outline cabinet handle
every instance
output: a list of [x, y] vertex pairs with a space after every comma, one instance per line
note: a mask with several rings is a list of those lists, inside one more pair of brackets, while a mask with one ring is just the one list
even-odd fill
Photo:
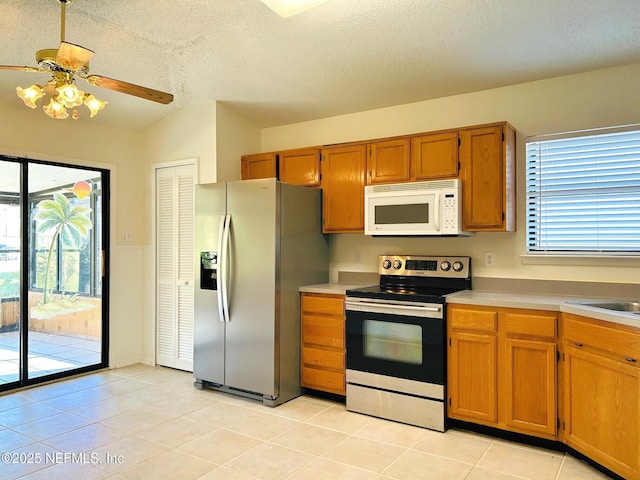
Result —
[[633, 363], [637, 363], [637, 360], [633, 358], [627, 357], [625, 357], [625, 360], [628, 362]]
[[574, 345], [577, 347], [581, 347], [585, 346], [583, 344], [578, 342], [574, 342]]

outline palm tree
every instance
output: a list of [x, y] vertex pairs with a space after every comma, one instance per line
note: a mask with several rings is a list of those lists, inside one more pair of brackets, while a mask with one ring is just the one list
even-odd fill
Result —
[[53, 251], [59, 236], [63, 245], [75, 248], [79, 247], [83, 239], [92, 226], [90, 215], [91, 209], [84, 205], [71, 205], [67, 197], [60, 193], [55, 193], [54, 198], [40, 201], [37, 206], [36, 219], [39, 223], [38, 229], [40, 233], [55, 229], [48, 252], [43, 287], [44, 292], [43, 303], [49, 303], [49, 290], [48, 285], [50, 268], [54, 258]]

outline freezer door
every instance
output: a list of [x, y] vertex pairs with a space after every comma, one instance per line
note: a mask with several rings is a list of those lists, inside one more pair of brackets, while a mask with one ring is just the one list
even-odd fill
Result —
[[194, 375], [196, 379], [221, 385], [225, 383], [224, 373], [225, 337], [225, 325], [220, 318], [218, 297], [220, 285], [218, 281], [215, 282], [216, 291], [201, 286], [212, 288], [212, 282], [203, 281], [199, 276], [204, 274], [212, 275], [211, 269], [201, 268], [201, 251], [212, 257], [216, 254], [216, 270], [220, 262], [219, 244], [220, 222], [226, 211], [226, 183], [200, 185], [196, 186], [195, 205], [195, 242], [196, 248], [195, 257], [197, 274], [195, 295], [194, 330]]
[[277, 233], [277, 201], [278, 185], [274, 179], [261, 179], [228, 183], [227, 202], [230, 221], [228, 295], [229, 299], [229, 320], [226, 326], [226, 385], [268, 396], [278, 396], [278, 385], [276, 362], [276, 323], [277, 319], [276, 304], [276, 254], [279, 241]]

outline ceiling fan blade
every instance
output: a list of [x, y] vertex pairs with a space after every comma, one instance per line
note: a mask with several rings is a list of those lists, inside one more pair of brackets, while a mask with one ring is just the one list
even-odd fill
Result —
[[76, 71], [80, 70], [86, 67], [89, 61], [93, 56], [94, 52], [83, 47], [63, 41], [60, 45], [56, 57], [56, 63], [67, 70]]
[[18, 66], [0, 65], [0, 70], [12, 70], [30, 72], [41, 72], [44, 70], [41, 70], [35, 67], [22, 66]]
[[122, 81], [109, 78], [98, 75], [90, 75], [85, 78], [89, 83], [100, 87], [135, 96], [163, 104], [170, 104], [173, 100], [173, 95], [171, 94], [149, 88], [136, 85]]

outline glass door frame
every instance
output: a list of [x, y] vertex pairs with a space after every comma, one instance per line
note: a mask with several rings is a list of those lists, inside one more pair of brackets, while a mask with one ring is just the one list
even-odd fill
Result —
[[[15, 157], [0, 154], [0, 161], [20, 164], [20, 189], [19, 193], [20, 205], [20, 290], [19, 313], [19, 355], [20, 363], [18, 378], [15, 382], [0, 384], [0, 392], [20, 387], [32, 385], [101, 369], [108, 367], [109, 357], [109, 340], [110, 240], [110, 170], [86, 165], [77, 165]], [[95, 273], [101, 276], [101, 343], [100, 362], [30, 378], [29, 373], [29, 291], [31, 287], [30, 271], [31, 265], [31, 236], [34, 223], [31, 217], [31, 202], [29, 192], [29, 166], [37, 164], [99, 172], [101, 187], [100, 201], [91, 207], [100, 207], [100, 238], [101, 252], [95, 252], [100, 258], [101, 272]], [[94, 292], [95, 277], [90, 280], [91, 284], [90, 291]], [[95, 250], [95, 242], [91, 241], [91, 251]], [[91, 267], [95, 269], [95, 261]]]

